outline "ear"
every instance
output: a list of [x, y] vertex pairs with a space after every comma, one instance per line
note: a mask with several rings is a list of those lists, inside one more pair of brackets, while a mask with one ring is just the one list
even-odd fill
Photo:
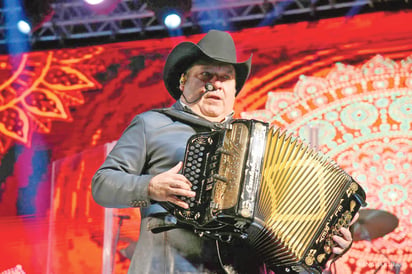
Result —
[[187, 79], [185, 74], [183, 72], [182, 74], [179, 81], [179, 88], [183, 93], [184, 86], [186, 82]]

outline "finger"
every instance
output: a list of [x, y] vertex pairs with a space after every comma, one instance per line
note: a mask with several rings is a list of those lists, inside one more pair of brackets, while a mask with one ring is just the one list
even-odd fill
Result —
[[333, 261], [334, 260], [330, 259], [326, 262], [325, 267], [327, 269], [329, 269]]
[[344, 249], [339, 247], [333, 247], [332, 250], [333, 253], [339, 255], [343, 253]]
[[192, 183], [187, 179], [189, 178], [187, 178], [183, 175], [178, 174], [180, 175], [179, 180], [180, 180], [190, 187], [192, 187]]
[[168, 171], [175, 174], [176, 175], [187, 184], [188, 184], [191, 188], [192, 184], [184, 175], [179, 173], [183, 166], [183, 162], [181, 160], [178, 164]]
[[354, 217], [350, 223], [349, 226], [353, 225], [358, 219], [359, 217], [359, 213], [356, 213]]
[[180, 181], [191, 185], [191, 183], [187, 177], [182, 174], [171, 173], [171, 172], [167, 174], [166, 174], [168, 182], [169, 181]]
[[182, 161], [179, 161], [178, 164], [177, 164], [168, 171], [171, 173], [178, 174], [181, 169], [183, 165]]
[[177, 189], [171, 189], [169, 192], [169, 194], [179, 196], [191, 197], [195, 197], [196, 195], [196, 193], [195, 192], [190, 190], [181, 189], [175, 188]]
[[190, 190], [192, 186], [192, 184], [183, 176], [179, 177], [171, 177], [169, 180], [169, 186], [173, 188], [180, 188]]
[[335, 235], [332, 238], [337, 245], [337, 247], [339, 247], [343, 249], [344, 249], [348, 248], [351, 242], [352, 241], [349, 241], [339, 236]]
[[185, 202], [179, 199], [175, 196], [170, 196], [168, 199], [168, 201], [176, 205], [185, 209], [188, 209], [189, 207], [189, 205]]
[[350, 242], [352, 241], [352, 235], [349, 229], [344, 227], [343, 226], [340, 230], [340, 231], [342, 234], [344, 239]]
[[327, 261], [325, 265], [325, 269], [323, 269], [322, 274], [332, 274], [332, 272], [330, 270], [330, 266], [333, 260], [332, 261], [331, 259]]

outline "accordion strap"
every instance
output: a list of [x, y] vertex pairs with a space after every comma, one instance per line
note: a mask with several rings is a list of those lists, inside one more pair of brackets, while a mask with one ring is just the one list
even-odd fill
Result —
[[186, 111], [181, 110], [173, 108], [163, 108], [159, 109], [155, 109], [152, 111], [156, 111], [164, 114], [175, 120], [184, 122], [192, 126], [197, 127], [201, 127], [206, 128], [210, 130], [217, 130], [221, 129], [226, 128], [228, 123], [227, 122], [221, 123], [217, 123], [211, 122], [201, 117]]
[[166, 231], [173, 229], [182, 228], [188, 228], [187, 226], [183, 224], [178, 222], [176, 218], [172, 215], [166, 212], [162, 213], [158, 213], [152, 214], [148, 216], [147, 225], [147, 230], [153, 231], [151, 232], [154, 233], [158, 233]]

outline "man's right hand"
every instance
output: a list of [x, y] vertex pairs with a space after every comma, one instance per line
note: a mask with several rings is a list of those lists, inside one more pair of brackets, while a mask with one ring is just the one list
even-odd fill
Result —
[[195, 197], [195, 192], [191, 191], [191, 184], [189, 180], [183, 175], [179, 173], [184, 163], [179, 162], [176, 166], [165, 172], [159, 174], [153, 177], [149, 183], [148, 190], [148, 194], [151, 199], [158, 201], [167, 201], [186, 209], [189, 207], [188, 204], [179, 199], [177, 196]]

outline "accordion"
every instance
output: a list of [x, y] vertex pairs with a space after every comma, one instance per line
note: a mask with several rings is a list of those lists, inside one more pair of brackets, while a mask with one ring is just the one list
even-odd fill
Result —
[[326, 262], [332, 255], [333, 240], [332, 236], [339, 233], [340, 226], [347, 227], [360, 207], [365, 205], [365, 193], [359, 184], [333, 161], [295, 137], [260, 121], [239, 119], [232, 122], [229, 128], [205, 133], [195, 134], [188, 141], [185, 154], [183, 173], [192, 183], [192, 189], [197, 194], [194, 198], [180, 197], [190, 205], [187, 210], [169, 203], [162, 204], [180, 222], [190, 226], [197, 234], [227, 241], [237, 236], [243, 239], [259, 254], [268, 267], [278, 273], [290, 273], [304, 271], [312, 273], [320, 273]]

